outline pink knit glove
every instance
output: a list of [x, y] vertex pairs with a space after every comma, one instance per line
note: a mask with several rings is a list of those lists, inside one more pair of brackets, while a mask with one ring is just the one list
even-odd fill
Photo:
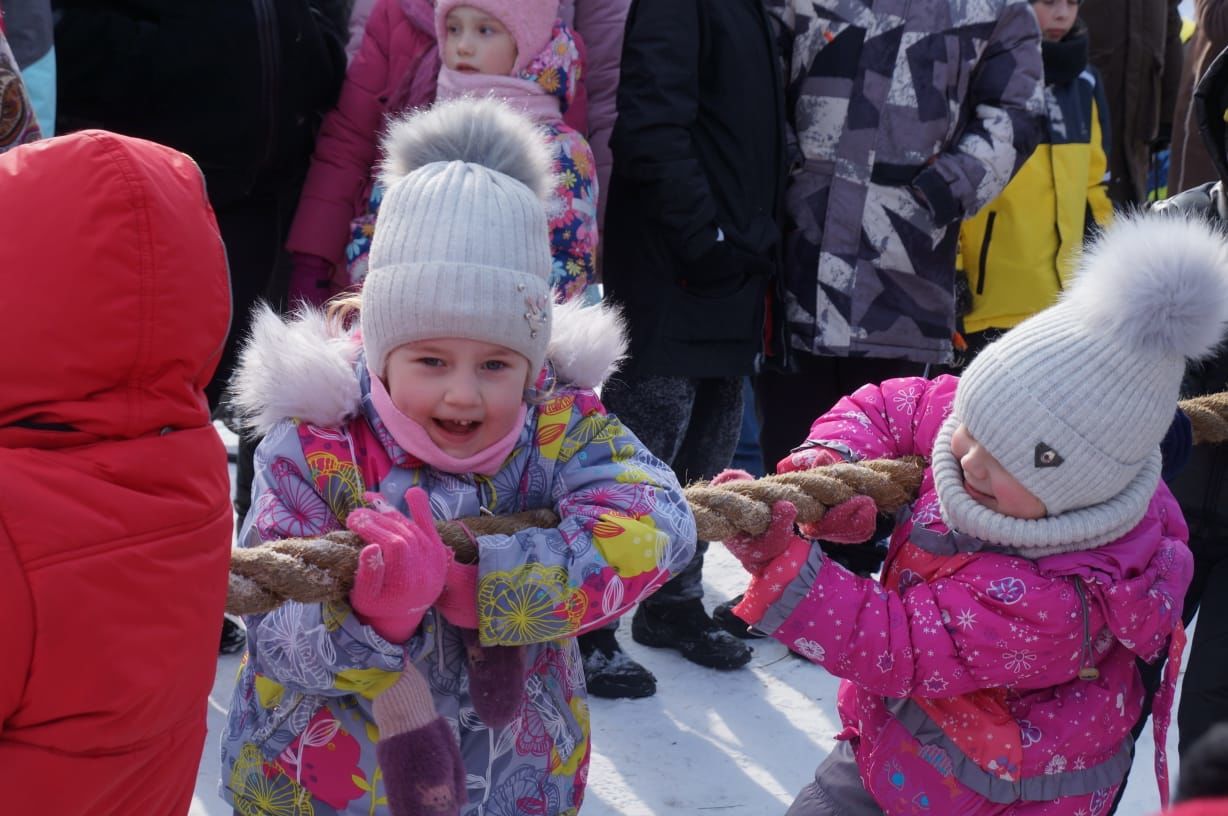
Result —
[[771, 520], [768, 527], [763, 533], [754, 536], [743, 533], [731, 537], [724, 542], [725, 546], [751, 575], [760, 575], [770, 562], [786, 550], [794, 541], [801, 540], [795, 532], [794, 522], [797, 512], [794, 505], [787, 501], [778, 501], [772, 505]]
[[292, 253], [292, 265], [288, 291], [290, 302], [302, 301], [319, 307], [335, 293], [332, 278], [334, 270], [333, 264], [321, 257], [307, 253]]
[[792, 452], [777, 463], [776, 472], [780, 474], [807, 470], [832, 464], [844, 462], [845, 460], [837, 451], [821, 446], [813, 446]]
[[806, 537], [835, 543], [854, 544], [865, 542], [872, 537], [876, 527], [877, 507], [870, 496], [859, 495], [829, 508], [818, 522], [799, 525], [799, 529]]
[[[793, 529], [797, 510], [791, 502], [781, 501], [773, 505], [771, 519], [767, 530], [757, 536], [741, 533], [730, 537], [723, 542], [726, 547], [752, 575], [758, 575], [768, 563], [786, 549], [792, 539], [796, 537]], [[754, 479], [752, 475], [743, 470], [726, 469], [711, 480], [713, 486]]]
[[448, 565], [442, 593], [435, 602], [434, 607], [454, 626], [467, 629], [477, 629], [479, 624], [477, 610], [477, 588], [479, 569], [476, 564], [464, 564], [454, 561]]
[[741, 602], [733, 608], [734, 614], [750, 625], [758, 623], [771, 605], [779, 600], [787, 587], [800, 573], [809, 555], [812, 545], [804, 539], [797, 538], [788, 544], [787, 549], [765, 566], [761, 574], [752, 576], [751, 580]]
[[404, 494], [414, 521], [407, 519], [374, 496], [367, 496], [380, 509], [360, 508], [351, 512], [346, 521], [347, 527], [367, 542], [359, 557], [359, 563], [349, 601], [361, 620], [390, 642], [399, 643], [406, 641], [418, 626], [427, 609], [442, 592], [449, 563], [454, 559], [451, 549], [445, 546], [434, 528], [426, 495], [420, 488], [412, 488]]

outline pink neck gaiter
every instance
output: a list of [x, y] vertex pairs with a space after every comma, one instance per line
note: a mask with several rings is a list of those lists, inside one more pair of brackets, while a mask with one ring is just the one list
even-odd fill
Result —
[[444, 100], [465, 96], [483, 97], [492, 96], [519, 110], [540, 124], [551, 124], [561, 121], [560, 102], [558, 98], [547, 93], [541, 85], [529, 79], [499, 75], [463, 73], [441, 66], [437, 81], [437, 99]]
[[527, 412], [527, 405], [522, 402], [516, 420], [508, 434], [485, 449], [463, 459], [454, 457], [440, 449], [421, 425], [405, 415], [395, 406], [380, 378], [368, 370], [370, 378], [370, 391], [376, 412], [395, 441], [410, 455], [443, 472], [454, 474], [474, 473], [489, 476], [497, 472], [518, 440]]

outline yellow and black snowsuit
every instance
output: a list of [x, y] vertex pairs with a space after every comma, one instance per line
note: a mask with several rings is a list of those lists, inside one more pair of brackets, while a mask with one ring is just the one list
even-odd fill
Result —
[[992, 328], [1007, 329], [1053, 303], [1068, 280], [1087, 231], [1107, 224], [1113, 213], [1107, 194], [1108, 114], [1104, 93], [1096, 70], [1087, 64], [1088, 44], [1086, 28], [1080, 23], [1063, 41], [1042, 43], [1045, 71], [1046, 135], [1002, 193], [961, 227], [959, 262], [971, 289], [972, 311], [964, 316], [964, 331], [970, 334]]

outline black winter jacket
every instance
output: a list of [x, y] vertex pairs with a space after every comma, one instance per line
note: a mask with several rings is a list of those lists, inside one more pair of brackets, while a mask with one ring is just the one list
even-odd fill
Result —
[[97, 126], [166, 144], [191, 155], [203, 169], [215, 209], [259, 191], [297, 185], [308, 160], [318, 122], [335, 101], [344, 73], [345, 0], [54, 0], [58, 114], [57, 133]]
[[611, 140], [614, 162], [604, 232], [604, 280], [608, 297], [622, 305], [630, 325], [631, 359], [626, 369], [635, 373], [697, 377], [738, 376], [752, 372], [764, 347], [765, 309], [777, 273], [780, 236], [778, 217], [784, 162], [784, 108], [778, 56], [770, 24], [759, 0], [633, 0], [628, 14], [618, 95], [618, 116]]

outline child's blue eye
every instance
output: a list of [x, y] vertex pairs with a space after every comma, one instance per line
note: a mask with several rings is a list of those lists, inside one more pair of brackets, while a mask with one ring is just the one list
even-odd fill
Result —
[[433, 357], [425, 357], [419, 358], [419, 362], [424, 365], [430, 367], [441, 367], [444, 365], [444, 361], [439, 358]]
[[502, 370], [508, 367], [506, 362], [499, 360], [490, 360], [483, 364], [485, 369], [492, 371], [497, 371]]

